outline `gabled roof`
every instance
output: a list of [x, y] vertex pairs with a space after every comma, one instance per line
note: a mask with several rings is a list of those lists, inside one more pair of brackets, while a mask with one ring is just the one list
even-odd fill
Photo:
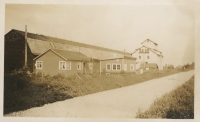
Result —
[[90, 58], [86, 56], [79, 52], [67, 51], [54, 49], [50, 49], [46, 51], [35, 58], [32, 60], [36, 60], [47, 53], [47, 52], [51, 51], [58, 56], [65, 60], [84, 60], [88, 59], [86, 60], [90, 59]]
[[147, 41], [149, 41], [155, 44], [155, 45], [159, 45], [158, 44], [149, 39], [147, 39], [140, 44], [142, 44]]
[[162, 52], [159, 51], [155, 49], [144, 46], [141, 47], [136, 49], [132, 54], [133, 54], [139, 50], [144, 47], [148, 49], [150, 49], [148, 50], [158, 55], [163, 57]]
[[[130, 53], [122, 51], [115, 50], [101, 47], [91, 45], [77, 42], [73, 41], [65, 40], [66, 39], [61, 39], [53, 37], [47, 36], [44, 35], [31, 33], [27, 32], [27, 36], [28, 38], [37, 40], [51, 42], [55, 43], [64, 44], [75, 46], [87, 48], [99, 50], [106, 51], [110, 52], [117, 53], [125, 55], [131, 55]], [[19, 33], [20, 35], [25, 36], [25, 32], [23, 31], [18, 30], [14, 29], [10, 30], [13, 31], [15, 31]]]
[[[145, 63], [145, 68], [152, 68], [157, 69], [158, 67], [159, 66], [155, 63]], [[144, 63], [141, 63], [140, 68], [143, 68], [144, 67]]]
[[80, 60], [87, 59], [90, 57], [88, 57], [83, 54], [79, 52], [67, 51], [62, 50], [52, 49], [54, 51], [58, 54], [64, 57], [65, 59], [70, 60]]

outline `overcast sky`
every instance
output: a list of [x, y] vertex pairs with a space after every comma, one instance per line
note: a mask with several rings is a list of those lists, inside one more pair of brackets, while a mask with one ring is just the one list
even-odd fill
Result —
[[135, 49], [141, 47], [141, 42], [148, 39], [158, 43], [158, 49], [164, 54], [164, 63], [169, 63], [175, 65], [194, 62], [194, 56], [195, 26], [194, 22], [195, 16], [193, 3], [179, 0], [165, 0], [164, 2], [156, 3], [155, 2], [149, 3], [129, 4], [121, 2], [119, 3], [110, 1], [103, 4], [95, 2], [89, 3], [81, 3], [71, 4], [73, 3], [59, 5], [51, 4], [52, 5], [39, 4], [35, 5], [31, 4], [5, 4], [5, 33], [9, 32], [12, 29], [24, 30], [26, 24], [28, 27], [28, 32], [46, 35], [89, 44], [123, 51], [124, 49], [128, 52], [134, 52]]

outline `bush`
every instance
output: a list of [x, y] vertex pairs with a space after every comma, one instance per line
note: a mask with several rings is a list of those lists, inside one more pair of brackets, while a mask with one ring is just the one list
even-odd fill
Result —
[[[17, 70], [11, 74], [4, 74], [4, 114], [11, 112], [22, 110], [25, 110], [29, 108], [37, 106], [41, 106], [45, 104], [55, 102], [59, 100], [63, 100], [77, 96], [81, 96], [94, 93], [126, 86], [144, 82], [151, 79], [166, 76], [172, 74], [180, 72], [172, 69], [166, 72], [162, 71], [158, 71], [159, 73], [155, 75], [155, 73], [150, 71], [146, 72], [142, 75], [132, 74], [120, 74], [114, 75], [112, 74], [108, 77], [103, 74], [101, 75], [94, 73], [90, 75], [84, 75], [81, 73], [77, 73], [81, 78], [80, 80], [76, 75], [66, 76], [63, 74], [58, 74], [54, 76], [46, 75], [42, 74], [41, 72], [37, 73], [32, 73], [31, 75], [27, 75], [27, 73], [22, 73]], [[23, 70], [21, 71], [25, 72], [28, 70]], [[105, 69], [102, 71], [105, 72]]]

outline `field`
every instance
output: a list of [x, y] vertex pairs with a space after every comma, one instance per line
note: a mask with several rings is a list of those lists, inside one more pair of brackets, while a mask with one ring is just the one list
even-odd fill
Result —
[[194, 119], [194, 77], [191, 78], [191, 79], [184, 84], [183, 85], [167, 94], [165, 94], [162, 98], [155, 100], [153, 104], [151, 106], [147, 111], [143, 112], [140, 109], [137, 114], [137, 118], [158, 118], [177, 119]]
[[[60, 101], [71, 98], [108, 90], [144, 82], [151, 79], [162, 77], [181, 72], [181, 70], [173, 69], [167, 69], [169, 70], [157, 71], [148, 71], [141, 75], [136, 73], [132, 74], [112, 74], [109, 76], [102, 74], [101, 76], [98, 74], [87, 75], [79, 74], [79, 78], [76, 75], [68, 77], [63, 77], [65, 76], [59, 74], [53, 77], [48, 75], [43, 77], [41, 74], [32, 74], [26, 75], [23, 71], [19, 71], [12, 73], [8, 74], [4, 74], [4, 114], [17, 111], [24, 110], [34, 107], [42, 106], [45, 104], [52, 103], [58, 101]], [[188, 68], [183, 71], [190, 70], [194, 68]]]

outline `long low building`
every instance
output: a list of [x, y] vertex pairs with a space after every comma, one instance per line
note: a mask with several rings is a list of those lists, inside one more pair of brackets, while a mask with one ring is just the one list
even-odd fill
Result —
[[[79, 52], [83, 54], [88, 57], [92, 58], [93, 60], [98, 61], [103, 59], [116, 58], [121, 58], [125, 56], [131, 56], [131, 53], [115, 50], [110, 49], [91, 45], [62, 39], [57, 38], [43, 35], [30, 33], [28, 31], [27, 36], [27, 65], [30, 69], [32, 72], [34, 68], [35, 70], [35, 65], [33, 59], [50, 49], [57, 49], [61, 50]], [[7, 33], [4, 40], [5, 42], [4, 67], [4, 71], [7, 72], [24, 66], [25, 62], [25, 32], [19, 30], [13, 29]]]

